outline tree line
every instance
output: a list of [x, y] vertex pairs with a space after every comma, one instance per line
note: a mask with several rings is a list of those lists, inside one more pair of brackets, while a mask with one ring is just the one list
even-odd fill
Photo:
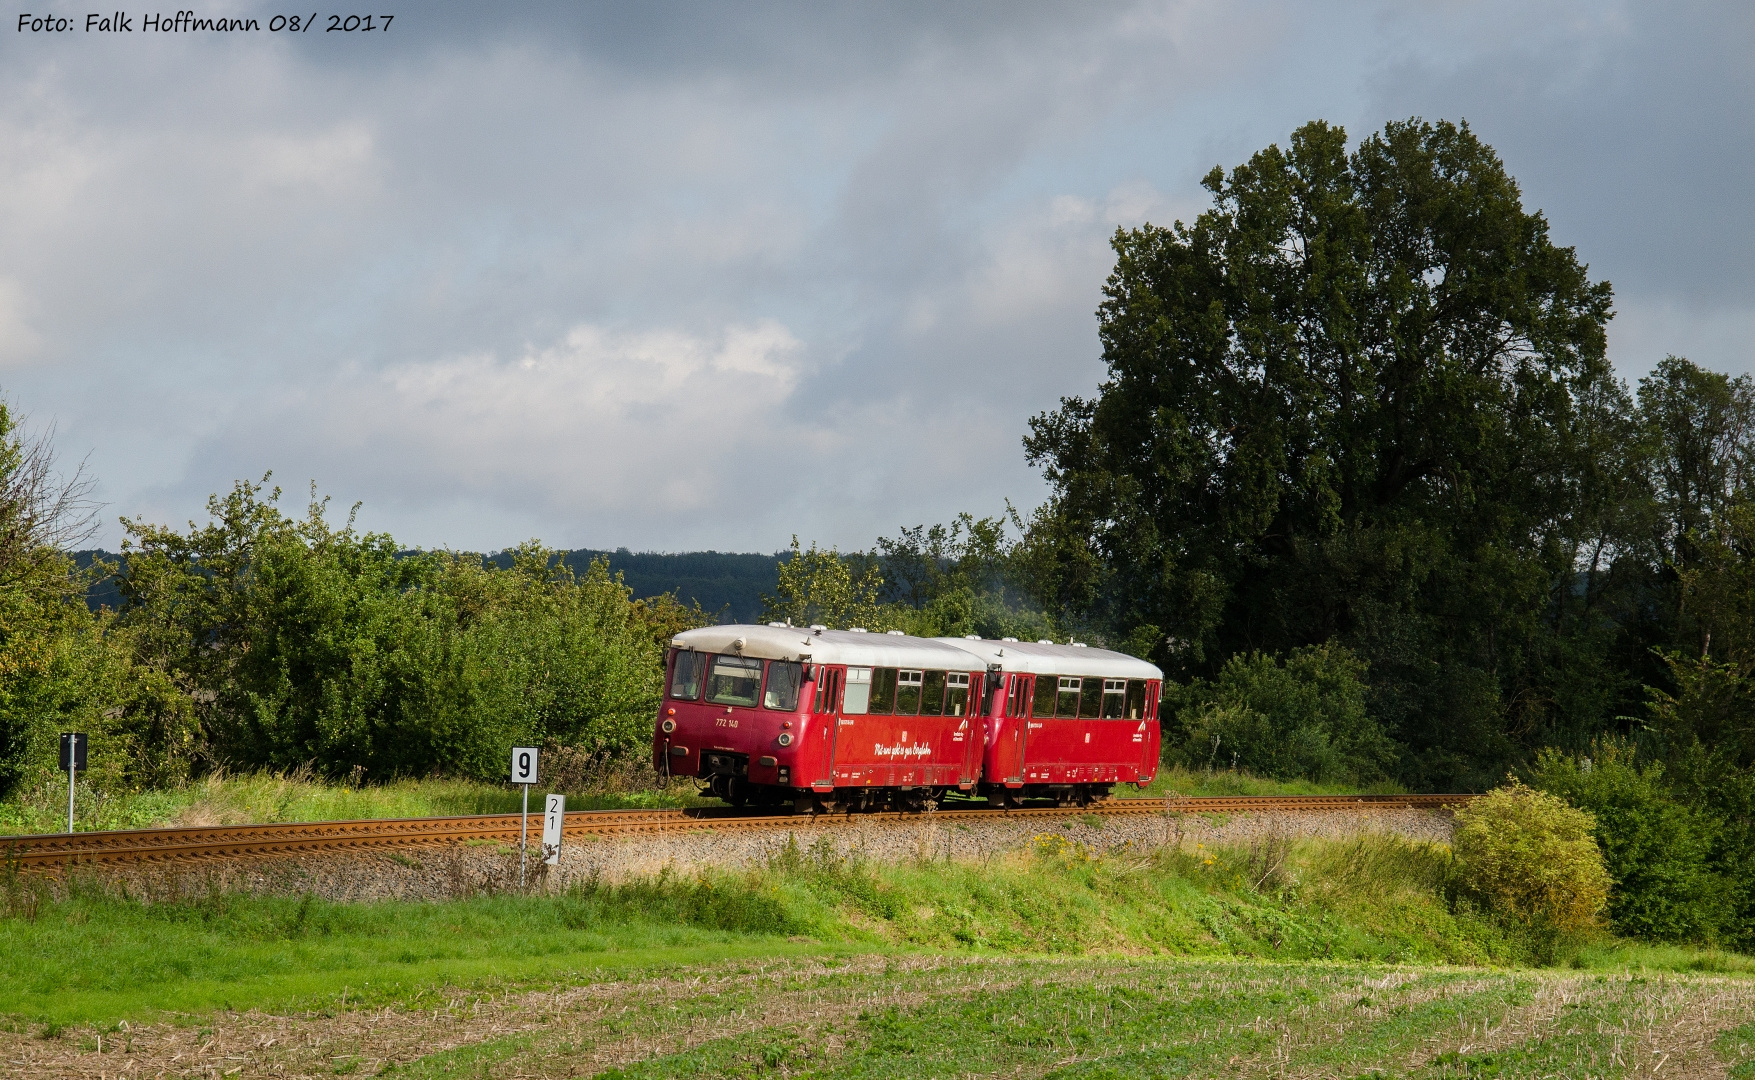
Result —
[[[109, 790], [171, 785], [216, 769], [312, 769], [321, 775], [358, 781], [434, 775], [498, 778], [508, 746], [556, 744], [612, 754], [627, 752], [648, 738], [661, 684], [663, 650], [674, 633], [706, 621], [702, 612], [665, 596], [637, 599], [600, 557], [578, 575], [555, 553], [532, 541], [490, 560], [470, 553], [403, 550], [390, 536], [330, 522], [327, 501], [313, 496], [301, 517], [287, 514], [265, 478], [209, 500], [209, 522], [182, 530], [126, 519], [122, 562], [77, 568], [60, 537], [42, 533], [0, 553], [0, 794], [45, 779], [54, 766], [58, 731], [91, 732], [93, 780]], [[46, 453], [43, 441], [27, 439], [10, 411], [0, 407], [0, 477], [21, 455]], [[114, 574], [122, 605], [92, 612], [83, 597], [94, 576]], [[36, 478], [39, 490], [57, 487], [47, 474]]]

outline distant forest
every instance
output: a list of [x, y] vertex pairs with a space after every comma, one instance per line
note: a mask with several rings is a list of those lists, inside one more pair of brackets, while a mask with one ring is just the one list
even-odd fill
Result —
[[[772, 554], [705, 551], [677, 553], [633, 552], [624, 547], [611, 551], [578, 549], [566, 552], [560, 560], [582, 577], [594, 558], [607, 558], [611, 574], [620, 573], [636, 598], [655, 597], [669, 592], [683, 605], [698, 604], [714, 623], [756, 622], [764, 610], [762, 596], [776, 593], [778, 564], [790, 557], [790, 551]], [[94, 612], [102, 607], [120, 609], [121, 596], [116, 578], [112, 576], [95, 581], [87, 591], [87, 604]], [[76, 565], [83, 571], [99, 559], [119, 564], [123, 556], [99, 549], [75, 552]], [[505, 570], [512, 565], [513, 553], [503, 551], [484, 556], [484, 562]]]

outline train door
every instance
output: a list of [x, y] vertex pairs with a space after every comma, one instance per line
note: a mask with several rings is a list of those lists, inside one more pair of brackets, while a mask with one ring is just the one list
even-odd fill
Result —
[[821, 788], [833, 785], [833, 762], [841, 700], [841, 689], [845, 673], [843, 669], [818, 667], [815, 696], [813, 702], [813, 723], [816, 729], [816, 757], [811, 774], [816, 778], [811, 781], [812, 787]]
[[[1139, 713], [1145, 722], [1140, 732], [1142, 748], [1140, 771], [1141, 779], [1148, 782], [1155, 778], [1160, 761], [1161, 747], [1161, 724], [1159, 714], [1159, 706], [1162, 690], [1159, 681], [1144, 681], [1143, 696]], [[1134, 680], [1129, 680], [1129, 695], [1131, 700]]]
[[[1098, 770], [1095, 783], [1133, 782], [1138, 779], [1142, 762], [1147, 724], [1142, 710], [1136, 710], [1135, 720], [1127, 719], [1128, 679], [1096, 678], [1085, 680], [1092, 688], [1101, 690], [1100, 703], [1095, 709], [1096, 719], [1089, 722], [1093, 736], [1093, 760]], [[1133, 680], [1138, 686], [1143, 687], [1143, 681]]]
[[1022, 784], [1027, 736], [1030, 693], [1030, 676], [1015, 674], [999, 676], [1005, 680], [1004, 721], [1000, 727], [999, 741], [995, 758], [995, 774], [993, 780], [1013, 785]]
[[959, 751], [954, 785], [967, 791], [978, 779], [985, 742], [981, 704], [983, 690], [982, 675], [974, 673], [952, 672], [948, 674], [944, 712], [946, 717], [956, 725], [951, 735], [951, 745]]
[[835, 713], [831, 741], [831, 759], [832, 783], [837, 786], [866, 786], [873, 783], [869, 761], [860, 761], [862, 756], [856, 752], [857, 741], [865, 734], [857, 730], [859, 725], [867, 722], [870, 711], [873, 686], [873, 667], [850, 667], [845, 668], [840, 707]]

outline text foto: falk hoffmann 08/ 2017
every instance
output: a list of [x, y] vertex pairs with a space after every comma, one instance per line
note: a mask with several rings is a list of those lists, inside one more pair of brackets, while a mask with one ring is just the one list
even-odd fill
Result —
[[121, 11], [109, 13], [89, 13], [82, 17], [22, 13], [17, 17], [17, 33], [213, 33], [282, 32], [305, 33], [325, 22], [323, 32], [363, 33], [368, 32], [388, 32], [395, 16], [387, 14], [300, 14], [260, 17], [212, 17], [199, 15], [191, 10], [180, 10], [170, 14], [158, 13], [131, 14]]

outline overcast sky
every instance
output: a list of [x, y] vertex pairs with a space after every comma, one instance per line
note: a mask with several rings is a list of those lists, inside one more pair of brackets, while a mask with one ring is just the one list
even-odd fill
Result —
[[19, 33], [17, 15], [53, 11], [84, 25], [87, 7], [15, 1], [0, 29], [0, 391], [98, 476], [112, 549], [118, 514], [177, 524], [202, 514], [207, 494], [271, 470], [299, 508], [309, 482], [409, 546], [497, 549], [534, 536], [556, 546], [772, 551], [799, 537], [856, 548], [899, 526], [1037, 505], [1045, 490], [1019, 446], [1030, 416], [1101, 381], [1095, 315], [1115, 227], [1192, 218], [1207, 204], [1197, 181], [1320, 117], [1358, 137], [1398, 117], [1465, 119], [1499, 152], [1554, 232], [1617, 291], [1611, 357], [1630, 381], [1670, 351], [1723, 371], [1749, 371], [1755, 330], [1755, 16], [1747, 5], [1166, 3], [666, 4], [378, 4], [396, 17], [387, 32], [267, 32], [272, 8], [208, 3], [197, 15], [254, 15], [265, 31], [230, 35], [144, 32], [106, 33]]

